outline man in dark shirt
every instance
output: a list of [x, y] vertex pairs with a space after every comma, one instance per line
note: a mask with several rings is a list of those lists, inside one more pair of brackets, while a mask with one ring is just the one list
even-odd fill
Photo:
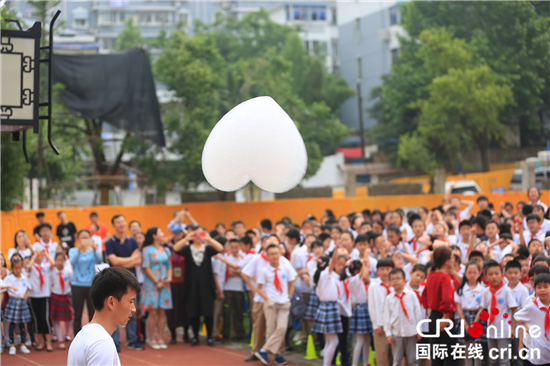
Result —
[[58, 212], [58, 217], [61, 222], [57, 227], [56, 231], [56, 235], [58, 236], [60, 243], [65, 243], [71, 248], [73, 248], [75, 243], [75, 236], [77, 232], [75, 225], [71, 222], [67, 220], [66, 215], [63, 211]]
[[[136, 276], [135, 266], [141, 264], [141, 254], [136, 240], [132, 237], [126, 236], [125, 231], [127, 225], [124, 216], [120, 215], [115, 215], [111, 221], [115, 232], [113, 236], [105, 242], [105, 250], [106, 256], [112, 266], [126, 268]], [[137, 322], [135, 312], [126, 327], [126, 337], [129, 349], [142, 350], [145, 348], [138, 342], [137, 331]], [[114, 341], [118, 352], [121, 352], [119, 336], [119, 329], [117, 329], [112, 335]], [[139, 306], [136, 300], [136, 308]]]
[[45, 223], [45, 215], [43, 212], [39, 212], [37, 213], [36, 214], [36, 218], [38, 221], [38, 225], [34, 228], [33, 233], [35, 238], [37, 242], [39, 242], [41, 238], [39, 232], [42, 225], [43, 224]]

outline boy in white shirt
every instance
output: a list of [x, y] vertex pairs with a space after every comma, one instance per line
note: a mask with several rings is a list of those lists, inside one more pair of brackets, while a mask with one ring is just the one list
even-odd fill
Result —
[[395, 293], [387, 295], [384, 307], [384, 330], [387, 337], [387, 342], [392, 346], [393, 366], [400, 366], [405, 355], [408, 366], [417, 365], [416, 356], [416, 345], [420, 337], [417, 333], [416, 328], [417, 324], [423, 319], [421, 309], [420, 303], [415, 293], [405, 288], [405, 274], [403, 270], [395, 267], [389, 274], [390, 281]]
[[540, 240], [540, 243], [544, 243], [545, 237], [545, 233], [541, 229], [540, 217], [534, 214], [529, 214], [526, 218], [526, 222], [529, 230], [524, 230], [523, 226], [519, 226], [519, 231], [516, 235], [517, 243], [526, 246], [534, 239]]
[[[536, 299], [525, 304], [523, 308], [514, 315], [514, 319], [530, 333], [529, 342], [528, 346], [530, 350], [537, 350], [540, 352], [527, 352], [528, 360], [532, 365], [544, 365], [550, 363], [550, 343], [548, 340], [550, 336], [547, 332], [546, 321], [548, 315], [550, 304], [550, 274], [540, 274], [536, 277], [534, 285], [537, 295]], [[538, 329], [532, 329], [536, 326]]]
[[140, 285], [135, 275], [123, 268], [117, 267], [110, 267], [97, 274], [94, 278], [90, 293], [95, 311], [94, 315], [89, 324], [85, 325], [75, 337], [69, 348], [67, 366], [89, 366], [108, 365], [119, 366], [120, 362], [115, 345], [111, 336], [118, 326], [125, 326], [136, 311], [135, 304], [136, 294], [140, 289]]
[[230, 341], [231, 337], [231, 323], [233, 323], [233, 327], [237, 340], [243, 340], [245, 336], [243, 321], [243, 314], [242, 310], [244, 305], [244, 283], [242, 279], [240, 270], [244, 257], [240, 252], [240, 241], [237, 239], [231, 239], [229, 242], [229, 252], [224, 255], [222, 260], [225, 261], [226, 267], [224, 291], [222, 342]]
[[459, 236], [460, 240], [457, 242], [457, 246], [460, 248], [462, 255], [461, 254], [462, 263], [465, 264], [468, 262], [468, 258], [470, 251], [472, 251], [471, 247], [470, 238], [471, 233], [472, 225], [469, 220], [462, 220], [459, 225]]
[[[39, 232], [41, 240], [33, 245], [33, 249], [35, 252], [39, 250], [45, 249], [48, 253], [50, 257], [54, 258], [58, 244], [58, 243], [54, 242], [52, 238], [52, 229], [51, 224], [45, 223], [40, 226]], [[44, 264], [48, 261], [44, 256]]]
[[[511, 340], [514, 336], [515, 324], [513, 317], [517, 308], [517, 304], [510, 288], [504, 285], [502, 267], [495, 261], [489, 261], [484, 265], [485, 279], [489, 282], [489, 287], [485, 289], [482, 295], [481, 304], [477, 315], [475, 321], [479, 321], [481, 312], [485, 309], [489, 312], [488, 326], [486, 331], [490, 355], [494, 349], [498, 350], [499, 355], [501, 349], [509, 349], [511, 346]], [[507, 354], [495, 360], [491, 359], [490, 364], [492, 366], [498, 365], [503, 366], [510, 365], [510, 359], [508, 359]], [[511, 327], [508, 322], [511, 320], [512, 322]], [[492, 310], [498, 308], [498, 312]]]
[[255, 355], [265, 364], [270, 364], [268, 357], [268, 352], [275, 355], [275, 360], [277, 364], [286, 364], [286, 360], [279, 352], [282, 347], [288, 323], [288, 318], [290, 310], [290, 301], [294, 292], [294, 282], [296, 278], [296, 271], [290, 266], [281, 265], [279, 260], [281, 252], [277, 245], [270, 245], [266, 249], [269, 266], [264, 267], [259, 274], [257, 281], [257, 292], [264, 300], [264, 312], [266, 320], [266, 341], [264, 345]]
[[376, 349], [375, 355], [377, 365], [388, 365], [392, 364], [392, 355], [390, 346], [387, 341], [387, 336], [384, 332], [383, 324], [385, 303], [386, 297], [392, 293], [393, 289], [390, 285], [389, 278], [389, 274], [395, 266], [393, 260], [386, 258], [378, 260], [377, 271], [378, 279], [371, 281], [368, 293], [368, 307], [373, 329], [374, 344]]
[[[505, 267], [505, 274], [508, 281], [507, 285], [511, 290], [513, 296], [516, 300], [518, 311], [520, 311], [526, 304], [526, 300], [529, 296], [529, 292], [527, 288], [520, 283], [521, 271], [522, 270], [521, 265], [518, 261], [512, 260], [507, 263]], [[519, 339], [515, 337], [512, 341], [512, 349], [513, 355], [517, 361], [517, 366], [523, 366], [523, 360], [519, 357]]]

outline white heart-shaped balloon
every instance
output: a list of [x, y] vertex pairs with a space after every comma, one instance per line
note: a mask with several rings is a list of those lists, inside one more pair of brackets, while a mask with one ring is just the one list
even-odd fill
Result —
[[307, 154], [304, 142], [295, 124], [289, 116], [271, 97], [264, 96], [251, 99], [236, 106], [223, 117], [212, 130], [204, 146], [202, 157], [202, 167], [204, 175], [209, 184], [221, 191], [235, 191], [241, 188], [251, 181], [263, 190], [275, 193], [280, 193], [288, 191], [300, 183], [305, 174], [307, 166]]

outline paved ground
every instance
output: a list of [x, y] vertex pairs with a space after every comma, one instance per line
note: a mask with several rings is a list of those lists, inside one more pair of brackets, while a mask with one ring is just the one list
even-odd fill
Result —
[[[231, 344], [227, 346], [223, 346], [217, 345], [210, 348], [204, 342], [197, 347], [192, 348], [189, 344], [179, 343], [175, 345], [169, 345], [167, 350], [153, 350], [148, 347], [143, 351], [128, 350], [124, 346], [119, 356], [123, 366], [136, 365], [228, 365], [236, 365], [259, 366], [264, 364], [259, 362], [245, 363], [244, 360], [248, 354], [249, 348], [242, 344]], [[49, 365], [61, 366], [66, 364], [68, 350], [58, 350], [54, 345], [54, 352], [48, 353], [44, 351], [37, 352], [31, 349], [32, 354], [26, 355], [22, 355], [18, 353], [16, 356], [9, 356], [6, 351], [1, 356], [1, 365], [23, 365], [27, 366], [36, 365], [36, 366]], [[297, 365], [321, 365], [321, 361], [309, 361], [303, 360], [303, 355], [297, 353], [286, 356], [290, 364]]]

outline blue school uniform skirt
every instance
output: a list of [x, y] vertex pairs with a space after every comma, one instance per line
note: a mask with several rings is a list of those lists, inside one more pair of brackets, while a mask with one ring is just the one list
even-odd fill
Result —
[[325, 334], [330, 333], [342, 333], [343, 329], [340, 315], [336, 301], [331, 301], [329, 302], [321, 302], [317, 311], [311, 330], [312, 332]]
[[[481, 337], [477, 338], [474, 338], [469, 335], [468, 329], [464, 329], [465, 338], [460, 338], [458, 342], [487, 342], [486, 334], [487, 330], [487, 321], [482, 321], [481, 318], [478, 322], [482, 325], [484, 330]], [[463, 312], [465, 319], [468, 324], [472, 324], [476, 317], [478, 310], [463, 310]], [[461, 324], [460, 319], [457, 323], [456, 328], [457, 334], [460, 334], [461, 330]]]
[[358, 303], [353, 307], [351, 320], [350, 323], [350, 328], [349, 332], [353, 334], [372, 334], [373, 331], [368, 309], [367, 303]]
[[31, 321], [31, 314], [27, 302], [21, 298], [10, 297], [7, 304], [5, 311], [3, 315], [3, 319], [9, 322], [14, 323], [27, 323]]
[[314, 320], [320, 303], [319, 299], [316, 293], [315, 288], [311, 293], [310, 297], [309, 298], [306, 310], [304, 317], [307, 320]]

